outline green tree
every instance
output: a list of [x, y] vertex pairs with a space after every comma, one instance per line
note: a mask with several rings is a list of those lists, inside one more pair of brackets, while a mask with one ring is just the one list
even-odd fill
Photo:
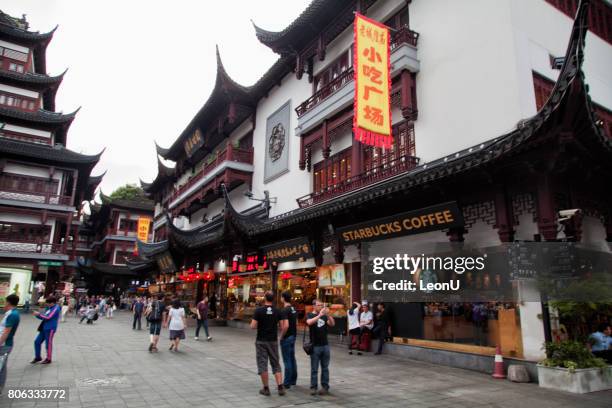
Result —
[[127, 184], [124, 186], [119, 187], [109, 195], [111, 199], [125, 199], [129, 200], [133, 199], [146, 198], [145, 194], [141, 187], [134, 184]]

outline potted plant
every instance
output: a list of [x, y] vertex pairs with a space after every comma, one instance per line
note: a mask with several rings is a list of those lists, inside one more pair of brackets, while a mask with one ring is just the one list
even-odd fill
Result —
[[584, 343], [572, 340], [564, 340], [566, 341], [546, 343], [544, 348], [548, 357], [537, 365], [538, 373], [539, 387], [548, 388], [581, 394], [591, 392], [612, 389], [612, 366], [608, 366], [603, 359], [593, 356]]

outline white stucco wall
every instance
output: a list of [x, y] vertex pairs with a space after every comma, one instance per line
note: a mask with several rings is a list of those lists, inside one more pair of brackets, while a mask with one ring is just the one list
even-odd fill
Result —
[[[557, 79], [559, 71], [550, 67], [549, 54], [558, 57], [563, 57], [566, 51], [573, 22], [573, 18], [566, 15], [544, 0], [513, 0], [509, 2], [511, 13], [516, 59], [516, 69], [519, 80], [519, 95], [521, 103], [521, 110], [524, 117], [532, 116], [536, 111], [535, 100], [532, 77], [533, 70], [553, 81]], [[583, 66], [591, 97], [593, 101], [607, 108], [612, 110], [612, 78], [610, 74], [612, 70], [612, 46], [590, 31], [586, 36], [585, 58]]]
[[410, 3], [410, 27], [419, 33], [418, 55], [421, 65], [416, 80], [419, 117], [415, 124], [416, 154], [424, 162], [438, 158], [502, 134], [511, 129], [521, 117], [514, 60], [514, 52], [510, 12], [508, 0], [466, 0], [462, 1], [446, 0], [421, 0]]
[[[260, 100], [257, 106], [256, 121], [253, 138], [254, 152], [253, 192], [256, 197], [263, 197], [263, 191], [268, 189], [271, 197], [277, 197], [278, 203], [272, 204], [271, 217], [297, 208], [296, 198], [311, 192], [311, 182], [310, 173], [299, 170], [299, 140], [295, 135], [295, 129], [297, 122], [297, 116], [294, 110], [296, 106], [309, 97], [312, 90], [312, 84], [308, 83], [307, 76], [303, 76], [301, 80], [297, 80], [294, 74], [289, 74], [283, 78], [280, 87], [274, 87], [269, 93], [268, 97]], [[285, 148], [289, 148], [289, 171], [282, 175], [264, 184], [264, 172], [266, 137], [266, 119], [289, 100], [291, 101], [290, 118]]]

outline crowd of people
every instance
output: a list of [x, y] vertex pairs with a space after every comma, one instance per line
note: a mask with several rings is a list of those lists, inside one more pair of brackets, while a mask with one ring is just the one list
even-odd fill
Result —
[[[298, 312], [292, 304], [291, 292], [282, 292], [281, 297], [282, 308], [276, 308], [273, 292], [267, 291], [265, 295], [263, 304], [255, 310], [250, 327], [256, 330], [255, 353], [258, 373], [262, 383], [260, 394], [267, 396], [271, 395], [269, 384], [268, 363], [271, 367], [279, 395], [285, 395], [286, 391], [297, 384], [297, 364], [295, 347], [298, 336]], [[209, 331], [208, 321], [211, 305], [206, 296], [192, 308], [185, 308], [178, 298], [168, 301], [162, 293], [154, 297], [134, 297], [122, 299], [119, 303], [120, 308], [129, 310], [133, 317], [131, 321], [133, 330], [142, 330], [142, 318], [144, 317], [150, 334], [148, 351], [152, 353], [158, 352], [159, 339], [163, 329], [167, 329], [170, 342], [169, 351], [178, 352], [182, 341], [186, 338], [187, 318], [191, 316], [197, 319], [194, 339], [198, 340], [202, 327], [208, 341], [212, 340]], [[53, 340], [60, 323], [65, 321], [68, 313], [74, 312], [75, 317], [92, 325], [101, 315], [111, 320], [118, 304], [113, 297], [97, 296], [65, 296], [58, 299], [49, 295], [45, 300], [46, 306], [33, 313], [34, 317], [40, 320], [34, 344], [34, 358], [32, 364], [51, 364], [53, 360]], [[312, 395], [329, 395], [331, 353], [328, 338], [328, 329], [336, 324], [329, 310], [321, 300], [314, 300], [313, 311], [307, 314], [304, 322], [306, 326], [302, 339], [302, 348], [310, 358], [310, 389]], [[370, 350], [373, 335], [379, 338], [376, 354], [381, 354], [385, 342], [391, 335], [390, 319], [384, 304], [377, 304], [372, 313], [369, 302], [354, 302], [348, 311], [349, 355], [356, 351], [358, 355]], [[0, 393], [6, 380], [7, 359], [13, 347], [13, 340], [20, 322], [20, 314], [17, 309], [19, 297], [13, 294], [6, 297], [4, 316], [0, 324]], [[596, 355], [609, 361], [612, 350], [612, 327], [608, 324], [601, 324], [596, 331], [589, 336], [588, 347]], [[284, 374], [280, 365], [279, 346], [284, 367]], [[41, 355], [45, 344], [45, 358]]]

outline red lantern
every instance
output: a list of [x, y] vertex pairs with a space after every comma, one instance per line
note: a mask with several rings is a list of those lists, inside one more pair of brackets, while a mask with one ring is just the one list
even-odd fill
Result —
[[292, 278], [294, 276], [289, 272], [285, 272], [280, 275], [280, 278], [284, 280], [288, 280]]

